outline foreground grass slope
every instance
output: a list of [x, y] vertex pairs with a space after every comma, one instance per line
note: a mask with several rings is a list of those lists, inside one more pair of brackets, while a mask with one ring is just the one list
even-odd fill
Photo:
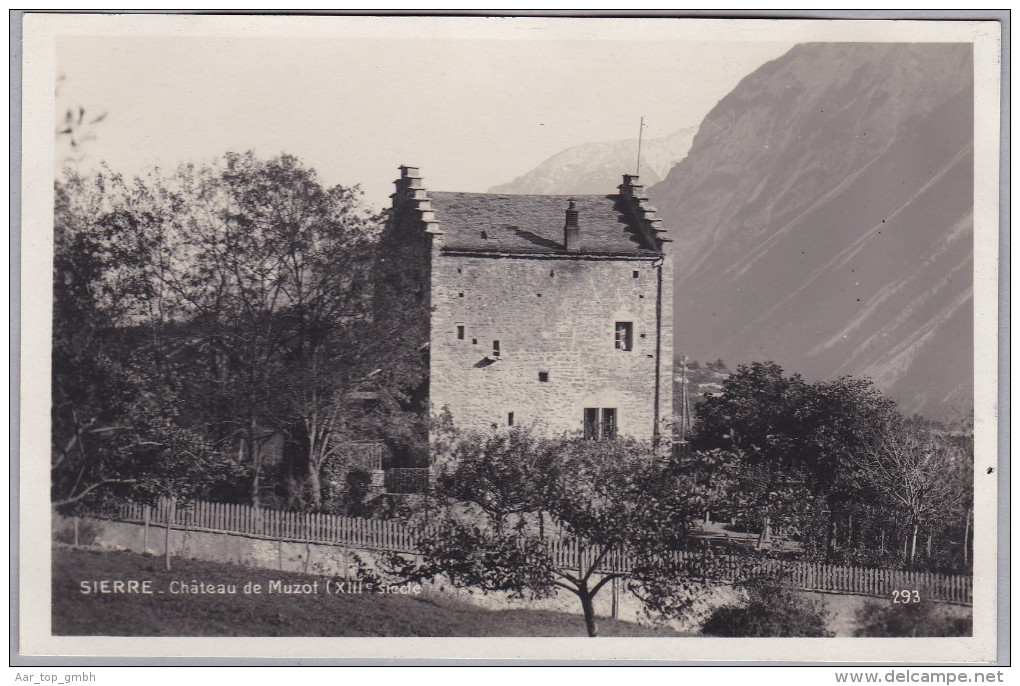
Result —
[[[585, 625], [581, 616], [545, 611], [487, 611], [465, 603], [421, 595], [326, 595], [322, 590], [324, 577], [174, 558], [172, 572], [164, 572], [162, 559], [132, 553], [61, 548], [53, 549], [53, 634], [60, 635], [153, 636], [392, 636], [586, 636]], [[151, 580], [152, 595], [82, 593], [81, 582]], [[599, 619], [602, 636], [676, 636], [676, 632], [607, 619]], [[169, 594], [170, 582], [189, 584], [193, 581], [214, 584], [235, 584], [238, 595]], [[267, 594], [270, 581], [297, 584], [319, 582], [319, 594], [297, 595]], [[249, 582], [262, 585], [262, 594], [242, 594], [243, 586]]]

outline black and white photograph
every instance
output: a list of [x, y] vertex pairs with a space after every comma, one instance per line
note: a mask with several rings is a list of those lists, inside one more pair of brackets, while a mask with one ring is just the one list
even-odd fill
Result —
[[994, 662], [998, 619], [998, 319], [1000, 23], [993, 21], [865, 21], [499, 16], [316, 16], [27, 13], [23, 19], [21, 246], [21, 445], [17, 486], [20, 654], [31, 656], [608, 659], [667, 661]]

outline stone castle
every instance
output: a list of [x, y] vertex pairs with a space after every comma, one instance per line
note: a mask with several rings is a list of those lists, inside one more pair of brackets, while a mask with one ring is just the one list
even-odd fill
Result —
[[671, 442], [673, 324], [671, 243], [635, 175], [624, 175], [618, 194], [577, 196], [506, 195], [428, 191], [417, 168], [401, 166], [388, 226], [407, 287], [422, 301], [421, 316], [428, 317], [429, 403], [433, 414], [448, 407], [457, 428], [482, 431], [535, 423], [547, 434], [575, 434], [595, 438], [627, 436], [662, 446]]

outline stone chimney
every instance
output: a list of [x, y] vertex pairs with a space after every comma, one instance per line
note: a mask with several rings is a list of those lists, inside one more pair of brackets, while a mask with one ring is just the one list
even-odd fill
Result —
[[575, 199], [571, 198], [568, 202], [568, 206], [566, 210], [566, 214], [564, 230], [564, 245], [567, 252], [578, 252], [581, 250], [580, 239], [580, 230], [578, 220], [579, 213], [576, 207]]
[[662, 250], [662, 242], [670, 241], [666, 234], [666, 230], [661, 226], [661, 219], [656, 217], [656, 209], [647, 203], [649, 199], [644, 191], [644, 187], [639, 181], [639, 176], [632, 174], [623, 174], [623, 182], [618, 188], [621, 196], [632, 218], [638, 226], [642, 235], [652, 249]]
[[394, 214], [401, 215], [405, 212], [410, 212], [412, 220], [421, 221], [425, 226], [425, 230], [430, 233], [442, 233], [428, 197], [419, 168], [405, 165], [399, 167], [401, 174], [400, 178], [395, 181], [396, 191], [391, 195]]

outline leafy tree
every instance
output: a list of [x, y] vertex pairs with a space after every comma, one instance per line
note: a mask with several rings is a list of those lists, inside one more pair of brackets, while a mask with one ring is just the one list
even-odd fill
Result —
[[[93, 483], [114, 486], [137, 477], [133, 469], [97, 469], [91, 480], [76, 478], [84, 441], [93, 444], [135, 424], [131, 413], [158, 406], [211, 449], [232, 458], [248, 474], [248, 498], [258, 506], [263, 488], [263, 446], [276, 435], [288, 434], [292, 443], [305, 447], [300, 462], [313, 508], [321, 504], [320, 476], [327, 462], [342, 459], [342, 447], [349, 436], [386, 436], [413, 449], [421, 449], [422, 422], [413, 417], [413, 395], [424, 376], [421, 330], [392, 315], [386, 327], [372, 314], [379, 217], [364, 206], [358, 189], [322, 186], [313, 171], [287, 155], [263, 161], [250, 154], [227, 154], [221, 164], [198, 168], [186, 165], [170, 176], [158, 171], [129, 183], [107, 171], [88, 179], [71, 176], [57, 187], [54, 344], [54, 500], [73, 498]], [[85, 472], [107, 462], [90, 458]]]
[[116, 330], [125, 323], [122, 314], [133, 288], [121, 262], [117, 233], [101, 220], [112, 210], [108, 187], [117, 181], [102, 174], [88, 180], [70, 173], [55, 186], [51, 437], [52, 443], [51, 483], [53, 503], [62, 508], [98, 498], [106, 488], [135, 484], [137, 480], [131, 465], [132, 447], [138, 440], [149, 441], [149, 436], [127, 436], [136, 426], [136, 415], [143, 403], [143, 383], [129, 356], [130, 348]]
[[140, 302], [146, 301], [145, 282], [131, 246], [132, 233], [124, 231], [130, 192], [119, 177], [104, 172], [87, 179], [71, 173], [55, 185], [55, 218], [52, 422], [53, 460], [51, 467], [52, 502], [63, 510], [85, 504], [97, 505], [113, 497], [148, 501], [164, 495], [185, 499], [201, 494], [217, 481], [236, 477], [225, 472], [201, 436], [179, 424], [180, 400], [151, 365], [150, 350], [137, 325]]
[[[486, 591], [506, 591], [516, 597], [542, 597], [562, 587], [580, 600], [589, 636], [599, 633], [593, 600], [612, 580], [627, 577], [636, 594], [660, 615], [679, 614], [691, 604], [695, 587], [704, 588], [705, 577], [686, 585], [676, 575], [693, 575], [692, 564], [679, 553], [686, 544], [690, 524], [719, 497], [719, 482], [713, 482], [708, 473], [724, 461], [719, 454], [663, 460], [646, 445], [629, 440], [594, 441], [577, 438], [545, 439], [526, 426], [485, 435], [455, 436], [449, 458], [438, 462], [437, 494], [441, 507], [439, 523], [421, 530], [417, 560], [397, 559], [392, 571], [405, 578], [427, 579], [444, 573], [456, 586], [475, 586]], [[634, 563], [629, 571], [615, 561], [625, 551]]]
[[[183, 168], [168, 182], [159, 179], [150, 193], [150, 200], [167, 200], [184, 211], [176, 214], [141, 210], [152, 221], [146, 232], [152, 239], [148, 262], [160, 267], [151, 271], [156, 289], [174, 304], [169, 317], [185, 323], [179, 332], [187, 339], [179, 342], [207, 362], [206, 395], [221, 411], [209, 414], [220, 421], [223, 437], [239, 439], [251, 474], [250, 499], [257, 506], [261, 495], [262, 443], [282, 429], [299, 425], [307, 442], [307, 468], [314, 503], [319, 503], [318, 477], [324, 462], [337, 450], [339, 399], [365, 371], [352, 361], [360, 347], [350, 343], [367, 310], [365, 272], [374, 219], [360, 207], [356, 190], [321, 187], [313, 172], [288, 155], [263, 162], [250, 154], [227, 154], [221, 168]], [[164, 315], [153, 326], [166, 327]]]
[[727, 448], [741, 451], [743, 473], [734, 495], [746, 513], [756, 513], [764, 539], [774, 523], [781, 523], [804, 536], [811, 535], [810, 546], [827, 552], [833, 544], [834, 523], [822, 528], [813, 523], [825, 508], [834, 517], [848, 504], [872, 498], [874, 494], [862, 491], [862, 480], [856, 477], [859, 457], [866, 454], [903, 423], [893, 401], [882, 395], [869, 381], [846, 377], [809, 384], [796, 374], [788, 375], [773, 362], [742, 365], [723, 382], [723, 394], [705, 399], [697, 408], [698, 431], [693, 442], [696, 449]]
[[841, 480], [848, 457], [867, 451], [888, 431], [901, 421], [893, 401], [883, 396], [870, 381], [845, 377], [829, 382], [806, 383], [797, 373], [786, 377], [781, 367], [771, 362], [739, 366], [723, 383], [723, 394], [705, 399], [697, 408], [699, 431], [694, 444], [699, 448], [736, 447], [747, 455], [749, 464], [759, 463], [802, 471], [815, 493], [835, 494], [846, 485]]
[[891, 433], [867, 453], [853, 457], [858, 477], [866, 487], [879, 494], [880, 498], [905, 517], [910, 530], [910, 545], [908, 564], [912, 569], [915, 562], [919, 529], [926, 521], [942, 516], [959, 497], [962, 484], [950, 476], [964, 462], [969, 462], [957, 448], [927, 427], [910, 425], [895, 433]]

